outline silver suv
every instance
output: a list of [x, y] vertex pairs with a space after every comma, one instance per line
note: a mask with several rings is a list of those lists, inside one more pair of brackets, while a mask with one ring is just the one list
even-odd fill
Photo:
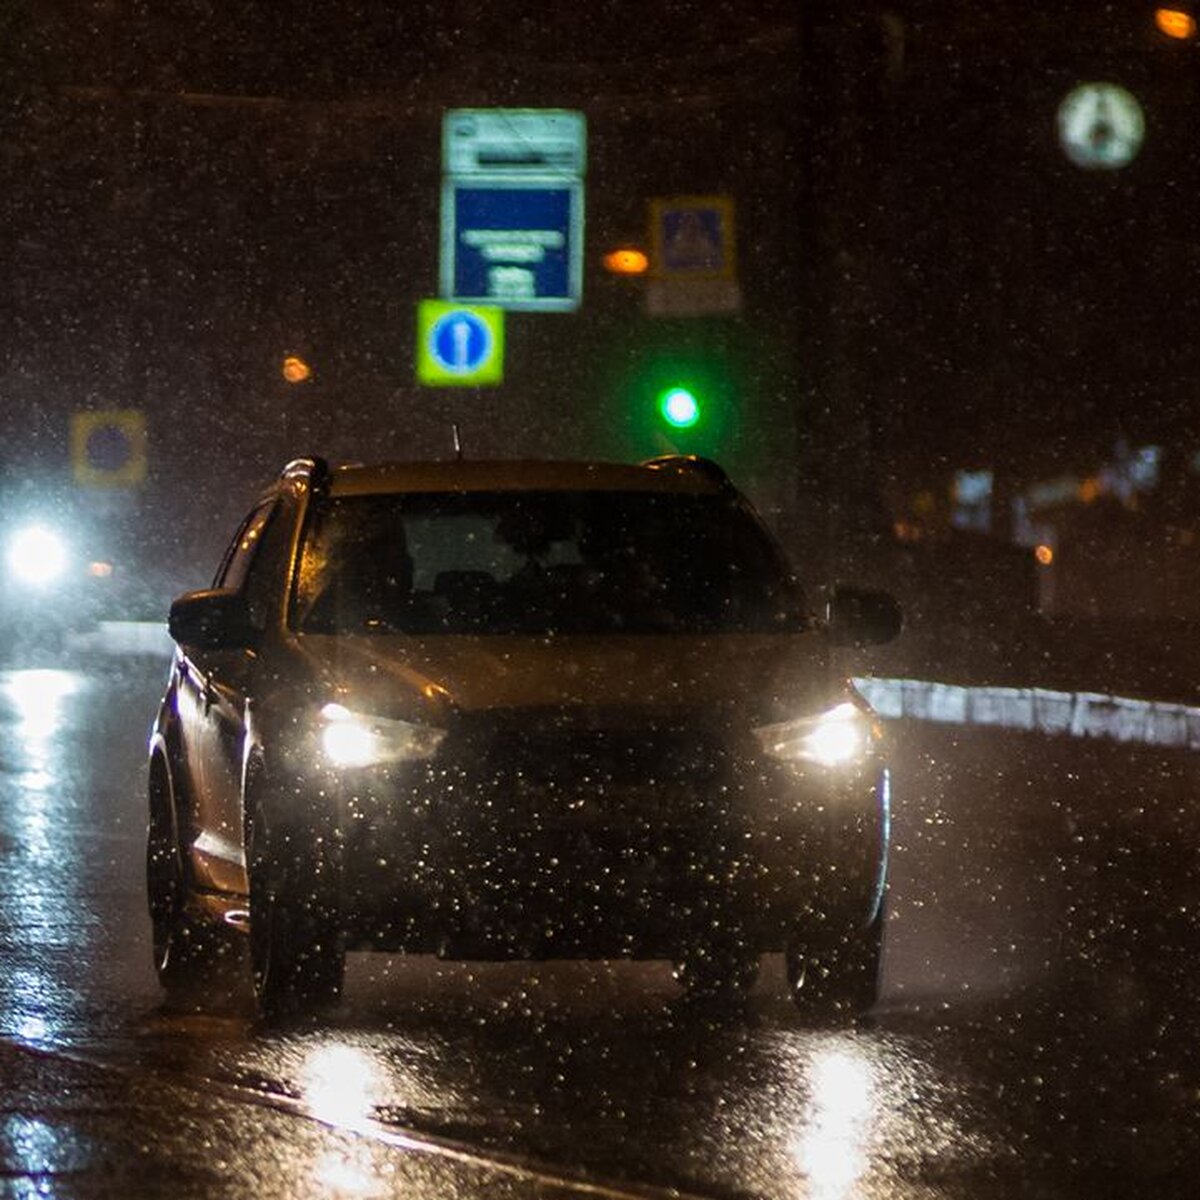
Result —
[[156, 970], [167, 989], [192, 988], [248, 950], [255, 996], [264, 1014], [304, 1012], [339, 998], [346, 950], [378, 949], [471, 958], [625, 957], [669, 959], [685, 992], [705, 999], [736, 997], [753, 983], [762, 953], [782, 950], [797, 1001], [863, 1010], [874, 1002], [885, 898], [890, 788], [880, 729], [868, 706], [830, 666], [831, 640], [884, 641], [899, 631], [898, 608], [882, 593], [839, 591], [826, 619], [816, 619], [763, 522], [715, 464], [672, 456], [643, 463], [448, 462], [331, 468], [319, 459], [292, 462], [239, 526], [210, 589], [178, 597], [169, 616], [177, 651], [150, 741], [148, 875]]

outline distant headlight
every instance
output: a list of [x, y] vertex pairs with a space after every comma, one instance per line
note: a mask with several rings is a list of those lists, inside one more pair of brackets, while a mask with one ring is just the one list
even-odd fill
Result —
[[47, 526], [33, 525], [17, 531], [9, 540], [6, 558], [9, 569], [20, 583], [37, 586], [52, 584], [65, 573], [68, 563], [68, 552], [66, 542], [57, 532]]
[[438, 728], [352, 711], [337, 703], [328, 703], [321, 710], [321, 744], [327, 758], [335, 765], [341, 767], [364, 767], [378, 764], [419, 761], [432, 758], [446, 735], [446, 731]]
[[760, 727], [753, 731], [764, 753], [781, 761], [794, 763], [809, 762], [832, 768], [849, 765], [862, 760], [866, 756], [877, 733], [870, 716], [855, 704], [847, 701], [817, 715]]

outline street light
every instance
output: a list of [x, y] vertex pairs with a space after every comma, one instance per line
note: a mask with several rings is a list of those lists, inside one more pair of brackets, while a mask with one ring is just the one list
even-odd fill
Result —
[[606, 270], [613, 274], [631, 276], [643, 275], [647, 272], [649, 265], [649, 260], [645, 252], [636, 248], [628, 247], [614, 250], [604, 255], [603, 264]]
[[1161, 7], [1155, 10], [1155, 19], [1158, 29], [1166, 36], [1175, 40], [1192, 40], [1197, 34], [1197, 23], [1195, 17], [1188, 11], [1177, 8]]
[[283, 360], [281, 366], [281, 374], [288, 383], [295, 384], [307, 381], [311, 378], [312, 370], [308, 363], [301, 357], [294, 355], [286, 355]]

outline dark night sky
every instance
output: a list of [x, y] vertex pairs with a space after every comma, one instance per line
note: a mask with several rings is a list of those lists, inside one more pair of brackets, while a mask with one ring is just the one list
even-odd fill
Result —
[[[810, 428], [831, 475], [865, 443], [848, 425], [864, 417], [883, 473], [919, 475], [994, 460], [1028, 476], [1107, 453], [1116, 438], [1190, 437], [1200, 356], [1195, 335], [1198, 48], [1164, 44], [1144, 4], [941, 4], [918, 0], [863, 6], [860, 37], [837, 41], [833, 62], [808, 40], [817, 8], [791, 2], [570, 5], [183, 3], [166, 10], [133, 0], [8, 6], [0, 65], [0, 148], [10, 186], [0, 200], [6, 412], [10, 434], [57, 419], [56, 410], [128, 396], [158, 412], [165, 476], [200, 468], [188, 456], [207, 444], [242, 478], [302, 436], [340, 453], [403, 452], [445, 421], [450, 405], [415, 394], [411, 382], [411, 307], [435, 289], [439, 117], [445, 106], [561, 103], [589, 115], [589, 237], [585, 308], [577, 317], [516, 323], [509, 385], [471, 412], [480, 440], [520, 424], [538, 452], [626, 452], [612, 434], [616, 400], [604, 390], [669, 340], [725, 347], [745, 400], [735, 443], [713, 448], [742, 474], [772, 476]], [[647, 196], [714, 191], [736, 196], [745, 312], [723, 329], [651, 327], [631, 290], [618, 288], [594, 266], [606, 245], [643, 235]], [[1125, 83], [1144, 99], [1149, 130], [1143, 155], [1125, 172], [1085, 173], [1067, 163], [1054, 140], [1054, 109], [1070, 85], [1093, 78]], [[318, 355], [319, 383], [287, 425], [271, 364], [285, 343]], [[249, 426], [226, 434], [225, 410], [239, 411]], [[554, 423], [565, 397], [583, 406]]]
[[[905, 90], [910, 105], [900, 120], [896, 176], [908, 186], [902, 232], [909, 246], [895, 248], [908, 311], [919, 313], [910, 340], [924, 350], [911, 365], [959, 376], [955, 392], [962, 398], [964, 373], [982, 373], [979, 403], [995, 436], [1011, 438], [1019, 455], [1037, 438], [1062, 443], [1103, 427], [1151, 437], [1188, 426], [1196, 385], [1196, 233], [1191, 215], [1200, 175], [1193, 129], [1199, 64], [1194, 48], [1169, 46], [1153, 35], [1149, 6], [1099, 6], [1101, 21], [1065, 25], [1048, 33], [963, 42], [961, 56], [951, 62], [915, 64]], [[1077, 82], [1098, 79], [1122, 83], [1140, 97], [1146, 112], [1148, 138], [1134, 164], [1120, 172], [1085, 172], [1067, 162], [1055, 138], [1054, 112], [1062, 96]], [[936, 85], [925, 88], [920, 79], [940, 65]], [[1003, 428], [1006, 409], [1014, 415], [1012, 432]]]

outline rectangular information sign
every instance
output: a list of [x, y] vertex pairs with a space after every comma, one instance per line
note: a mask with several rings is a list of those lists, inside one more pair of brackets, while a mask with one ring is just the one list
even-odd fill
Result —
[[487, 303], [510, 309], [538, 311], [569, 310], [578, 306], [582, 289], [583, 191], [580, 182], [527, 179], [517, 181], [476, 176], [469, 179], [448, 179], [443, 187], [441, 289], [443, 296], [467, 303]]
[[446, 112], [443, 128], [443, 184], [441, 206], [440, 290], [445, 299], [531, 311], [568, 311], [577, 308], [581, 300], [584, 211], [583, 175], [586, 161], [586, 122], [582, 113], [558, 109], [457, 109]]
[[443, 125], [443, 171], [450, 176], [518, 174], [553, 175], [563, 179], [579, 179], [584, 175], [586, 156], [586, 120], [581, 112], [559, 109], [454, 109], [446, 113]]

